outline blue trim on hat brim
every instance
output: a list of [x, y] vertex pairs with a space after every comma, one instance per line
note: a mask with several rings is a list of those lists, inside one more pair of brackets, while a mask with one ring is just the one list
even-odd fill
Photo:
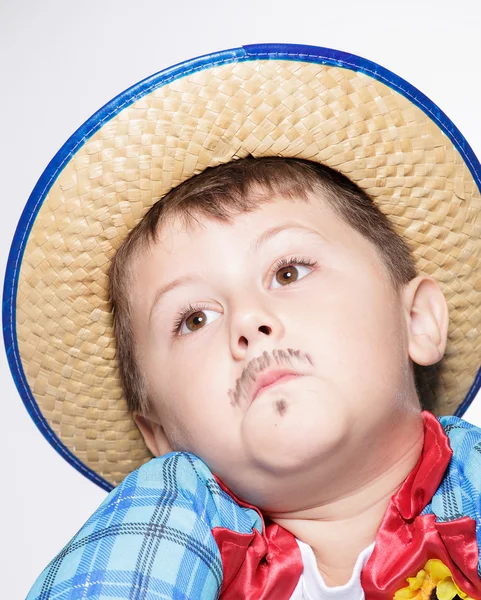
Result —
[[[392, 88], [407, 98], [431, 118], [450, 139], [465, 161], [476, 183], [481, 191], [481, 166], [473, 151], [464, 137], [443, 111], [420, 91], [403, 79], [387, 69], [373, 62], [353, 54], [322, 47], [290, 44], [255, 44], [204, 55], [175, 65], [157, 73], [133, 85], [106, 104], [87, 120], [67, 141], [52, 159], [38, 181], [30, 196], [19, 220], [11, 246], [7, 263], [3, 296], [3, 333], [8, 362], [17, 388], [29, 414], [46, 439], [72, 466], [106, 491], [110, 491], [114, 486], [82, 463], [62, 442], [52, 430], [40, 411], [27, 382], [21, 361], [16, 336], [16, 303], [19, 271], [22, 258], [34, 220], [48, 192], [67, 162], [92, 135], [122, 110], [148, 93], [174, 80], [201, 70], [235, 62], [258, 60], [293, 60], [331, 65], [364, 73]], [[481, 388], [481, 368], [467, 395], [454, 414], [461, 417]]]

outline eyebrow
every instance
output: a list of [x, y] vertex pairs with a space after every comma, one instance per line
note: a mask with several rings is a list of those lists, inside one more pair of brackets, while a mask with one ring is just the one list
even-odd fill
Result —
[[264, 244], [271, 238], [283, 231], [286, 230], [306, 232], [321, 238], [324, 242], [328, 241], [322, 233], [312, 228], [293, 221], [290, 221], [268, 229], [260, 235], [258, 239], [251, 245], [250, 254], [257, 253], [260, 247]]
[[[270, 239], [284, 231], [300, 231], [321, 238], [324, 242], [328, 242], [325, 236], [320, 232], [312, 228], [293, 221], [291, 221], [272, 227], [263, 232], [250, 246], [249, 253], [251, 255], [258, 252], [261, 247]], [[163, 297], [175, 288], [193, 283], [203, 279], [198, 275], [191, 274], [184, 275], [175, 279], [158, 289], [155, 295], [150, 313], [152, 313]]]

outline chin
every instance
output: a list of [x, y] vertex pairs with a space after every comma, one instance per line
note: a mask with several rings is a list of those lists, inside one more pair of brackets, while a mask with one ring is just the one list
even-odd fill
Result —
[[298, 395], [297, 398], [291, 399], [284, 394], [282, 398], [285, 404], [279, 404], [279, 398], [272, 398], [249, 408], [242, 425], [242, 441], [250, 460], [256, 463], [257, 467], [269, 472], [284, 476], [310, 470], [321, 460], [325, 460], [342, 446], [348, 438], [349, 430], [348, 421], [338, 407], [324, 403], [314, 394], [304, 398]]

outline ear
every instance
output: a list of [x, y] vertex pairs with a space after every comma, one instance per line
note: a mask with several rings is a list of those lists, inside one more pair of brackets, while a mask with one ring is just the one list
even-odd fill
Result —
[[402, 291], [403, 301], [407, 323], [408, 337], [409, 343], [408, 348], [411, 359], [419, 365], [432, 365], [439, 361], [444, 355], [446, 347], [449, 318], [447, 302], [437, 281], [432, 277], [421, 275], [410, 281]]
[[162, 426], [158, 423], [145, 416], [143, 416], [137, 413], [134, 413], [133, 418], [142, 435], [146, 445], [152, 454], [156, 457], [166, 454], [173, 451], [172, 447], [166, 435]]

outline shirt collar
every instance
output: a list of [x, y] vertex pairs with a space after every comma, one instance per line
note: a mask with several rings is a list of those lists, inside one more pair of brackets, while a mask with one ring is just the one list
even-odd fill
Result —
[[408, 520], [412, 519], [419, 515], [432, 498], [439, 486], [453, 454], [449, 444], [449, 439], [438, 419], [431, 413], [423, 410], [422, 414], [424, 425], [424, 442], [421, 454], [415, 467], [404, 481], [399, 489], [392, 498], [392, 502], [396, 507], [403, 519]]

